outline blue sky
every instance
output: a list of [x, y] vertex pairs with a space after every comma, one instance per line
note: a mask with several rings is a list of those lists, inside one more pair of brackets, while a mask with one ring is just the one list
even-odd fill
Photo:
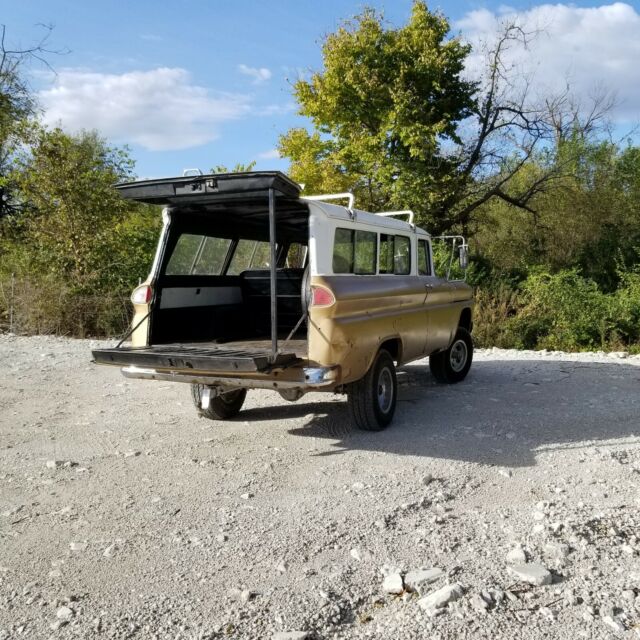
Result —
[[[289, 0], [267, 2], [183, 0], [169, 3], [138, 1], [132, 3], [26, 0], [20, 3], [1, 1], [2, 15], [10, 43], [27, 46], [39, 37], [38, 23], [54, 24], [50, 48], [68, 48], [69, 54], [49, 57], [58, 74], [55, 78], [35, 67], [31, 69], [33, 88], [39, 92], [47, 124], [61, 123], [65, 129], [96, 128], [115, 144], [130, 144], [140, 177], [180, 174], [184, 168], [198, 167], [207, 171], [211, 166], [256, 160], [258, 169], [286, 169], [287, 161], [273, 156], [278, 136], [292, 126], [307, 125], [307, 121], [296, 114], [290, 81], [321, 66], [320, 45], [324, 35], [334, 30], [342, 20], [360, 12], [364, 2]], [[614, 116], [619, 127], [640, 122], [640, 14], [636, 3], [588, 3], [547, 5], [526, 3], [452, 2], [439, 6], [452, 22], [453, 30], [477, 45], [491, 38], [501, 17], [515, 15], [544, 28], [545, 34], [527, 56], [541, 86], [556, 85], [567, 76], [581, 95], [586, 96], [594, 86], [603, 86], [616, 93], [619, 105]], [[412, 2], [401, 0], [394, 2], [370, 2], [393, 24], [406, 22]], [[480, 59], [471, 59], [470, 65], [480, 66]]]

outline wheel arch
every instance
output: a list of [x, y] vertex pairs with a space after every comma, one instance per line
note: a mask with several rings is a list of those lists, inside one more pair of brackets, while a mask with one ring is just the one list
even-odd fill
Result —
[[472, 311], [470, 307], [465, 307], [461, 312], [458, 324], [458, 327], [466, 329], [470, 333], [473, 327], [472, 315]]
[[[403, 350], [402, 340], [399, 336], [395, 336], [384, 339], [378, 346], [378, 352], [383, 349], [389, 352], [394, 361], [399, 364], [402, 360]], [[370, 366], [372, 364], [376, 354], [374, 354], [374, 358], [371, 359]]]

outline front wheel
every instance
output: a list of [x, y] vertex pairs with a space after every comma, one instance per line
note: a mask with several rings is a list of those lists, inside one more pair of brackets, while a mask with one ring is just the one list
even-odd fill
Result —
[[207, 409], [202, 409], [202, 392], [206, 385], [192, 384], [191, 389], [192, 398], [195, 406], [200, 416], [215, 420], [225, 420], [234, 417], [240, 412], [246, 397], [246, 389], [239, 389], [227, 392], [210, 398], [209, 404]]
[[357, 427], [363, 430], [376, 431], [384, 429], [391, 421], [395, 411], [397, 396], [397, 382], [394, 362], [388, 351], [380, 350], [368, 372], [362, 379], [350, 384], [347, 391], [351, 415]]
[[473, 355], [473, 342], [470, 334], [466, 329], [459, 327], [452, 344], [447, 350], [431, 355], [429, 359], [430, 370], [438, 382], [452, 384], [462, 381], [468, 373], [472, 363]]

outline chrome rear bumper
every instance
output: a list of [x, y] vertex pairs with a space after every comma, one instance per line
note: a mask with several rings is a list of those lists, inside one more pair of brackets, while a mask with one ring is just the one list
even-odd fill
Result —
[[121, 369], [123, 375], [128, 378], [201, 384], [209, 386], [228, 388], [250, 388], [269, 389], [277, 391], [290, 389], [311, 390], [330, 389], [338, 383], [340, 370], [339, 366], [327, 367], [305, 367], [295, 368], [295, 375], [289, 375], [286, 379], [267, 376], [261, 377], [231, 377], [198, 373], [186, 373], [167, 371], [160, 371], [153, 369], [134, 366], [128, 366]]

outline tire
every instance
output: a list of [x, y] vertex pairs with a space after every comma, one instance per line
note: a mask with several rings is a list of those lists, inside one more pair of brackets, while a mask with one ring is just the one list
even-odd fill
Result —
[[429, 364], [431, 372], [437, 381], [441, 383], [453, 384], [462, 381], [467, 375], [471, 366], [473, 357], [473, 342], [470, 334], [466, 329], [459, 327], [451, 345], [447, 350], [431, 355], [429, 359]]
[[201, 399], [201, 395], [204, 385], [198, 384], [191, 384], [191, 390], [192, 398], [199, 415], [214, 420], [226, 420], [235, 416], [240, 412], [246, 397], [247, 389], [238, 389], [210, 398], [208, 409], [202, 409]]
[[350, 384], [347, 391], [351, 415], [355, 423], [359, 429], [369, 431], [380, 431], [389, 425], [392, 420], [395, 411], [397, 396], [397, 382], [394, 362], [388, 351], [381, 349], [378, 353], [372, 365], [367, 373], [362, 379]]

